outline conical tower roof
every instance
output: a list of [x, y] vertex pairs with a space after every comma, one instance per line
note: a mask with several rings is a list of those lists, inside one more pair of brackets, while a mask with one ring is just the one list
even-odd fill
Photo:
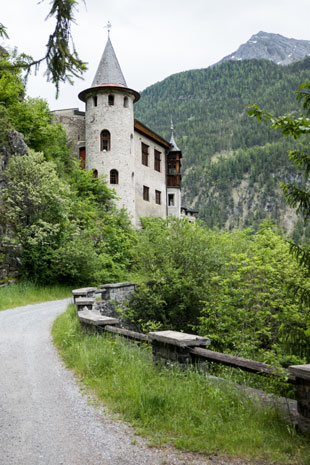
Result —
[[171, 145], [170, 152], [181, 152], [181, 151], [178, 147], [175, 141], [174, 136], [174, 127], [172, 119], [171, 121], [171, 132], [170, 143]]
[[94, 79], [92, 83], [92, 87], [99, 86], [103, 84], [112, 84], [121, 85], [127, 88], [127, 85], [118, 61], [113, 47], [111, 41], [109, 36], [103, 53], [96, 73]]
[[128, 88], [117, 58], [111, 42], [111, 41], [109, 36], [91, 87], [80, 92], [78, 96], [81, 101], [85, 102], [88, 96], [104, 89], [108, 89], [111, 91], [121, 91], [132, 94], [134, 97], [134, 102], [138, 101], [141, 95], [135, 90]]

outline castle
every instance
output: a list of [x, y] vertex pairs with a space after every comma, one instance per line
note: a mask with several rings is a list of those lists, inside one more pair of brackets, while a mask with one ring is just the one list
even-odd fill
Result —
[[154, 216], [165, 218], [169, 215], [180, 217], [185, 215], [191, 221], [195, 220], [197, 212], [181, 206], [181, 166], [182, 152], [174, 141], [173, 126], [171, 124], [171, 137], [169, 142], [134, 118], [134, 104], [140, 97], [138, 92], [128, 87], [125, 80], [109, 36], [91, 87], [80, 92], [79, 99], [85, 103], [85, 113], [76, 109], [57, 110], [52, 112], [56, 120], [64, 126], [76, 156], [81, 160], [81, 167], [93, 171], [94, 176], [105, 174], [109, 187], [114, 188], [118, 197], [116, 201], [117, 207], [126, 209], [134, 225], [139, 226], [139, 217]]

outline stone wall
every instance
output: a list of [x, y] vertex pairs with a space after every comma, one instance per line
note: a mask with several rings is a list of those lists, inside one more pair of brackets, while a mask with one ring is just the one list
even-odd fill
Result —
[[118, 303], [128, 300], [136, 289], [137, 284], [133, 282], [124, 282], [120, 283], [108, 284], [101, 286], [102, 298], [104, 300], [110, 301], [114, 301]]
[[[133, 129], [134, 125], [133, 108], [133, 103], [134, 95], [127, 93], [114, 91], [110, 94], [114, 96], [114, 104], [110, 106], [108, 101], [109, 95], [108, 91], [103, 91], [87, 98], [86, 123], [86, 170], [96, 169], [99, 175], [104, 173], [107, 177], [108, 185], [115, 190], [119, 199], [115, 201], [117, 208], [126, 208], [129, 215], [134, 224], [135, 215], [134, 157], [133, 148]], [[110, 150], [105, 151], [101, 150], [100, 135], [103, 130], [109, 131], [110, 135]], [[110, 172], [113, 168], [118, 171], [118, 184], [109, 184], [110, 180]], [[124, 98], [128, 97], [128, 106], [124, 108]], [[93, 97], [97, 97], [96, 101]]]
[[64, 128], [66, 132], [70, 148], [71, 148], [74, 157], [79, 158], [79, 148], [85, 146], [85, 112], [81, 111], [77, 108], [72, 108], [70, 109], [55, 110], [51, 112], [51, 113], [55, 121], [61, 124]]

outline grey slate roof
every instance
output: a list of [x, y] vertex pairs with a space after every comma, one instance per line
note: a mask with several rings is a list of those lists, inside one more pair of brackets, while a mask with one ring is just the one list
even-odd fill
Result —
[[174, 136], [174, 128], [172, 120], [171, 121], [171, 134], [170, 141], [171, 147], [169, 151], [172, 152], [179, 152], [181, 151], [178, 147], [175, 141]]
[[127, 87], [127, 85], [124, 77], [111, 42], [110, 38], [108, 38], [104, 51], [102, 56], [94, 79], [92, 85], [92, 87], [98, 86], [102, 84], [114, 84], [121, 85]]

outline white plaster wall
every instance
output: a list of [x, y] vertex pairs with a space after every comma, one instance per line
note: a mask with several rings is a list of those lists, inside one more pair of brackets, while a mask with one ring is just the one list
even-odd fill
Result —
[[[166, 160], [165, 149], [160, 145], [136, 131], [135, 131], [134, 136], [135, 158], [135, 187], [136, 209], [136, 223], [139, 227], [139, 218], [144, 216], [167, 217], [166, 175]], [[149, 166], [142, 165], [142, 151], [141, 144], [142, 142], [149, 146]], [[161, 171], [159, 172], [154, 169], [154, 149], [158, 150], [161, 154]], [[149, 201], [145, 201], [143, 198], [143, 186], [149, 187]], [[156, 204], [155, 199], [155, 190], [161, 191], [161, 205]]]
[[[119, 198], [116, 202], [118, 208], [126, 208], [134, 224], [135, 221], [135, 197], [134, 174], [135, 157], [132, 137], [134, 125], [133, 106], [133, 101], [134, 97], [130, 94], [114, 91], [97, 93], [97, 106], [94, 106], [93, 97], [87, 97], [86, 118], [86, 170], [97, 169], [98, 174], [106, 174], [109, 187], [114, 188]], [[106, 152], [100, 150], [100, 132], [105, 129], [109, 131], [111, 135], [111, 150]], [[109, 184], [110, 178], [110, 170], [117, 169], [119, 177], [119, 185]], [[108, 94], [114, 95], [114, 105], [108, 105]], [[124, 97], [128, 96], [128, 107], [124, 108]]]
[[181, 217], [181, 190], [180, 188], [172, 187], [168, 187], [167, 190], [167, 205], [168, 203], [168, 195], [170, 194], [174, 194], [174, 206], [169, 206], [168, 204], [168, 215], [173, 215], [177, 217]]

